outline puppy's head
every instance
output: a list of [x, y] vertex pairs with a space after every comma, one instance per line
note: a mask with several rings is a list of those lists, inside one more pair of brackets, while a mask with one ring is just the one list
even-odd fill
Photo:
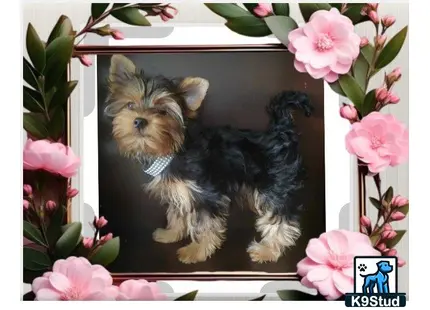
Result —
[[207, 80], [197, 77], [188, 77], [181, 79], [169, 79], [161, 76], [151, 77], [145, 75], [143, 71], [138, 70], [131, 60], [121, 55], [112, 55], [108, 81], [109, 93], [105, 114], [113, 118], [112, 122], [113, 128], [112, 132], [121, 153], [127, 157], [146, 158], [165, 156], [177, 152], [181, 147], [184, 140], [184, 131], [187, 119], [195, 117], [206, 94], [209, 84]]

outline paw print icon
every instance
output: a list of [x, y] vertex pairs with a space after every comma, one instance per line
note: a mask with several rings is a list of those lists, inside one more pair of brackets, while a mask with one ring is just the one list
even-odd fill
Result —
[[362, 272], [366, 271], [367, 267], [365, 264], [359, 264], [358, 267], [357, 267], [360, 272]]

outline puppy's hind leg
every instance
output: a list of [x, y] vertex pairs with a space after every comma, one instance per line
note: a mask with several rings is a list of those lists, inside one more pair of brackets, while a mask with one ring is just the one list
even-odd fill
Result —
[[177, 207], [170, 205], [166, 212], [167, 218], [167, 224], [166, 228], [157, 228], [153, 233], [153, 240], [157, 242], [164, 243], [172, 243], [177, 242], [185, 238], [187, 234], [187, 229], [186, 224], [185, 215], [181, 216], [180, 212], [179, 212]]
[[261, 233], [262, 238], [260, 242], [254, 241], [250, 244], [247, 250], [252, 261], [259, 263], [272, 262], [276, 262], [286, 249], [294, 245], [296, 240], [298, 239], [301, 233], [299, 223], [288, 221], [282, 216], [278, 215], [273, 215], [271, 212], [267, 211], [265, 213], [259, 216], [256, 222], [256, 230]]

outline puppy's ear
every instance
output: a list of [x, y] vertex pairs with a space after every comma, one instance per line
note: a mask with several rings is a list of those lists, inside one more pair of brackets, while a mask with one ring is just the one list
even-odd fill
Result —
[[183, 97], [186, 103], [187, 109], [191, 111], [197, 111], [200, 107], [206, 95], [209, 86], [209, 82], [205, 79], [198, 77], [187, 77], [182, 80], [179, 84], [178, 88], [180, 93]]
[[123, 80], [128, 78], [134, 74], [136, 73], [136, 67], [132, 61], [126, 57], [120, 54], [114, 54], [111, 58], [111, 62], [109, 72], [109, 79], [111, 83], [120, 82], [120, 80]]

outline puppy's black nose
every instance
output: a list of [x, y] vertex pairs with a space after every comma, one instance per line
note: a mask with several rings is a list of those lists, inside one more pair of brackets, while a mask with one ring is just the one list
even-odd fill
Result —
[[148, 121], [146, 119], [142, 118], [136, 118], [134, 121], [134, 127], [138, 129], [142, 129], [145, 128], [148, 123]]

